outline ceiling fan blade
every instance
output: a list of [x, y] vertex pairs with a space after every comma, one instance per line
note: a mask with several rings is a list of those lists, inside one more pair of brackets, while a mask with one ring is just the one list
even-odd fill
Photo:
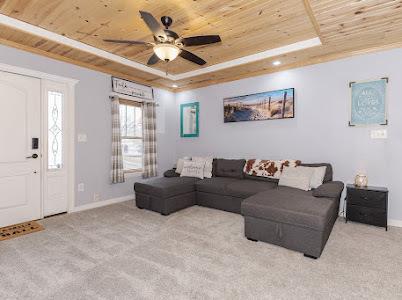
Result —
[[190, 52], [186, 50], [182, 49], [179, 55], [180, 56], [185, 59], [190, 61], [199, 65], [203, 65], [206, 64], [206, 61], [205, 61], [201, 58]]
[[147, 63], [147, 65], [153, 65], [160, 61], [159, 57], [154, 53], [149, 59]]
[[140, 41], [130, 40], [123, 40], [107, 39], [102, 40], [106, 42], [119, 43], [125, 44], [142, 45], [153, 46], [153, 43]]
[[194, 46], [203, 45], [221, 42], [221, 39], [219, 35], [207, 35], [203, 36], [196, 36], [185, 38], [182, 39], [182, 41], [183, 45], [188, 46]]
[[163, 41], [167, 40], [167, 38], [166, 34], [158, 22], [153, 16], [153, 15], [148, 12], [142, 11], [140, 11], [141, 16], [144, 21], [155, 37], [162, 40]]

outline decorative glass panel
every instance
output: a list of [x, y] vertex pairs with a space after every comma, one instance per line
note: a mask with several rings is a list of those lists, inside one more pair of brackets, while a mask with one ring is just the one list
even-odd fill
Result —
[[143, 144], [142, 139], [122, 139], [123, 166], [125, 170], [136, 169], [142, 169], [142, 152]]
[[50, 91], [48, 93], [48, 169], [61, 169], [63, 165], [63, 136], [62, 132], [63, 128], [62, 126], [63, 104], [63, 94], [58, 92]]

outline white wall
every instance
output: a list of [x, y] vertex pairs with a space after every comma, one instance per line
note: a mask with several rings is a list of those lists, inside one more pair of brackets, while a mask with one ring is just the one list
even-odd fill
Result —
[[[331, 62], [207, 87], [176, 94], [176, 118], [179, 119], [179, 103], [200, 101], [200, 138], [180, 138], [178, 129], [176, 130], [177, 148], [177, 156], [210, 155], [221, 157], [264, 158], [268, 159], [291, 158], [300, 159], [305, 162], [329, 162], [333, 164], [335, 179], [348, 183], [353, 182], [354, 175], [359, 171], [367, 173], [370, 185], [386, 186], [390, 189], [389, 218], [402, 221], [402, 187], [401, 180], [402, 160], [400, 156], [402, 152], [402, 71], [402, 49], [344, 59]], [[370, 140], [370, 129], [382, 127], [374, 126], [367, 128], [348, 127], [350, 108], [350, 95], [349, 82], [370, 79], [377, 79], [386, 76], [390, 78], [388, 88], [389, 126], [386, 126], [389, 138], [385, 140]], [[292, 87], [295, 88], [295, 119], [229, 123], [223, 123], [223, 98]]]
[[[78, 183], [85, 183], [85, 192], [76, 192], [76, 207], [94, 202], [94, 193], [99, 194], [101, 201], [130, 195], [134, 195], [133, 190], [133, 183], [137, 180], [141, 180], [140, 177], [127, 179], [126, 183], [111, 185], [109, 179], [111, 158], [111, 112], [110, 101], [108, 97], [111, 90], [111, 77], [105, 74], [33, 54], [4, 46], [0, 46], [0, 63], [12, 65], [44, 72], [56, 75], [77, 79], [79, 82], [76, 87], [75, 124], [76, 133], [87, 133], [88, 143], [77, 143], [75, 151], [76, 157], [76, 188]], [[176, 157], [174, 141], [176, 128], [168, 122], [175, 113], [175, 95], [170, 92], [155, 88], [154, 92], [156, 101], [161, 105], [157, 108], [158, 146], [158, 158], [159, 168], [161, 172], [172, 166]]]

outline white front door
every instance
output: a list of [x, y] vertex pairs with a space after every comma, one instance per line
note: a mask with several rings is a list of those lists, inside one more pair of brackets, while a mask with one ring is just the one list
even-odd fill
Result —
[[[41, 143], [41, 83], [40, 79], [4, 72], [0, 72], [0, 227], [41, 218]], [[34, 145], [34, 139], [38, 139], [38, 146]]]

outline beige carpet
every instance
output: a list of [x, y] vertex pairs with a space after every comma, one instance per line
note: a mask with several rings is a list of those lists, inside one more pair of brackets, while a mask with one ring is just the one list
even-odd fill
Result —
[[41, 222], [47, 230], [10, 240], [0, 242], [0, 299], [402, 299], [402, 228], [392, 228], [387, 232], [379, 228], [338, 220], [321, 258], [317, 260], [306, 259], [302, 254], [261, 242], [251, 242], [243, 237], [243, 218], [239, 215], [195, 206], [167, 217], [152, 212], [136, 209], [131, 201], [93, 210], [50, 218]]

